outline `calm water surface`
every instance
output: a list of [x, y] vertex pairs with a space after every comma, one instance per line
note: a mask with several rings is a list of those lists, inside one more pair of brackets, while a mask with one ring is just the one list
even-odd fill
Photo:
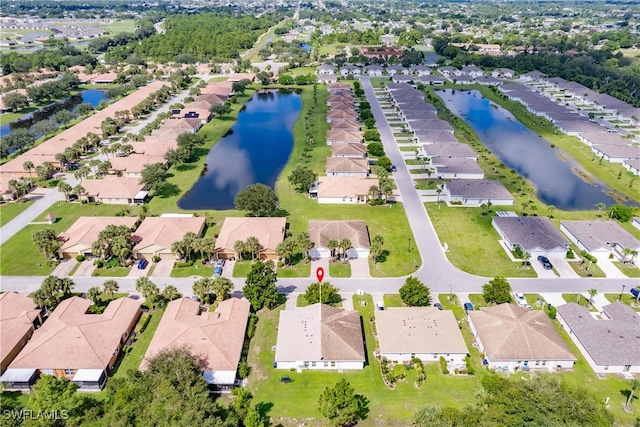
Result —
[[273, 187], [280, 173], [288, 161], [293, 145], [293, 137], [292, 128], [302, 108], [301, 97], [297, 94], [290, 91], [274, 91], [263, 93], [257, 93], [246, 103], [230, 133], [220, 140], [210, 151], [206, 160], [206, 171], [186, 194], [179, 200], [178, 205], [183, 209], [212, 209], [219, 210], [234, 209], [234, 197], [244, 188], [255, 183], [262, 183]]
[[564, 153], [564, 160], [559, 157], [557, 148], [552, 148], [550, 142], [540, 137], [518, 121], [511, 113], [482, 97], [479, 91], [442, 90], [436, 92], [444, 101], [448, 109], [461, 118], [477, 133], [483, 144], [507, 166], [526, 178], [535, 186], [538, 198], [545, 203], [563, 210], [593, 210], [596, 204], [603, 203], [608, 206], [617, 202], [605, 192], [610, 189], [602, 183], [595, 184], [586, 182], [574, 172], [575, 168], [579, 168], [579, 164]]

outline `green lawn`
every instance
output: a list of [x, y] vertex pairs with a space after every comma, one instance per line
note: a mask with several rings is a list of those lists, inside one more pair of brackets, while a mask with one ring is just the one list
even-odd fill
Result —
[[486, 307], [487, 305], [485, 302], [482, 294], [469, 294], [469, 302], [471, 302], [476, 310], [480, 308], [481, 307]]
[[[57, 220], [54, 224], [28, 225], [21, 230], [4, 244], [0, 248], [0, 275], [23, 275], [27, 272], [34, 276], [43, 276], [51, 274], [55, 267], [47, 266], [45, 256], [38, 251], [32, 240], [32, 236], [36, 231], [48, 228], [53, 229], [57, 234], [66, 230], [81, 216], [112, 216], [123, 210], [123, 206], [104, 204], [85, 204], [60, 202], [52, 207], [37, 218], [35, 222], [44, 222], [47, 214], [52, 211], [56, 214]], [[138, 214], [139, 207], [127, 207], [133, 216]]]
[[540, 300], [544, 301], [544, 299], [538, 294], [524, 294], [525, 298], [528, 301], [526, 302], [534, 308], [532, 309], [544, 309], [546, 305], [544, 304], [538, 304], [539, 299]]
[[104, 25], [99, 25], [104, 29], [110, 33], [111, 35], [115, 35], [124, 32], [133, 33], [136, 28], [136, 21], [132, 19], [127, 19], [123, 20], [118, 20], [112, 23]]
[[194, 276], [209, 277], [213, 277], [213, 271], [214, 267], [210, 265], [202, 265], [198, 259], [192, 266], [188, 267], [174, 267], [171, 272], [171, 277], [182, 278]]
[[637, 267], [633, 264], [626, 263], [622, 263], [618, 261], [615, 261], [614, 264], [620, 271], [628, 277], [633, 278], [640, 278], [640, 268]]
[[[636, 311], [640, 311], [640, 303], [635, 306], [636, 298], [631, 295], [626, 289], [622, 296], [622, 303], [630, 306]], [[605, 298], [609, 301], [613, 303], [618, 301], [620, 297], [620, 293], [615, 293], [611, 294], [604, 294]]]
[[503, 276], [508, 277], [537, 277], [534, 269], [524, 269], [520, 262], [514, 262], [510, 260], [502, 246], [498, 242], [499, 236], [491, 224], [492, 215], [482, 215], [481, 209], [475, 208], [448, 207], [443, 203], [425, 203], [426, 208], [440, 240], [442, 244], [447, 243], [449, 250], [447, 257], [450, 262], [460, 269], [469, 273], [487, 277]]
[[297, 68], [293, 68], [286, 71], [285, 74], [289, 74], [293, 76], [300, 75], [305, 75], [305, 76], [310, 74], [314, 76], [316, 71], [315, 67], [299, 67]]
[[96, 268], [92, 273], [92, 277], [126, 277], [130, 272], [132, 267], [113, 267], [111, 268]]
[[383, 300], [385, 307], [404, 307], [404, 304], [400, 296], [400, 294], [384, 294], [383, 299]]
[[590, 267], [588, 261], [583, 264], [579, 262], [570, 262], [568, 263], [576, 273], [582, 277], [606, 277], [605, 273], [599, 268], [597, 264], [591, 264]]
[[129, 370], [138, 370], [140, 364], [144, 356], [158, 326], [164, 312], [164, 310], [157, 310], [152, 313], [151, 318], [145, 330], [141, 333], [132, 347], [131, 351], [120, 361], [113, 375], [116, 378], [121, 378], [125, 376]]
[[0, 206], [0, 227], [3, 226], [17, 216], [26, 209], [33, 204], [32, 200], [24, 203], [5, 203]]
[[318, 48], [318, 54], [321, 55], [334, 55], [338, 52], [336, 46], [332, 45], [323, 45]]
[[[564, 300], [568, 303], [576, 303], [579, 305], [586, 307], [590, 304], [588, 300], [584, 295], [576, 293], [563, 293], [562, 296]], [[595, 312], [597, 311], [594, 307], [589, 307], [589, 311]]]
[[347, 278], [351, 277], [351, 265], [348, 263], [343, 263], [341, 260], [336, 262], [329, 262], [329, 276], [337, 278]]
[[249, 261], [236, 261], [234, 267], [233, 274], [231, 275], [235, 278], [240, 277], [247, 277], [248, 273], [251, 271], [251, 267], [252, 261], [248, 260]]
[[298, 262], [291, 265], [280, 267], [277, 270], [278, 277], [286, 278], [305, 277], [309, 277], [311, 273], [311, 262], [306, 263], [302, 260], [298, 260]]

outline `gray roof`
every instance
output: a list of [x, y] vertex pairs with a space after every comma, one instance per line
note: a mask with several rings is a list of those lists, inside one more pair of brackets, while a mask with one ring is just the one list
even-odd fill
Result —
[[494, 217], [492, 221], [504, 234], [511, 243], [520, 245], [524, 251], [541, 250], [550, 250], [568, 247], [569, 241], [559, 232], [548, 218], [531, 216], [523, 217]]
[[513, 197], [500, 181], [484, 179], [465, 179], [463, 180], [455, 180], [445, 184], [446, 187], [451, 195], [469, 199], [502, 199], [513, 200]]
[[434, 157], [454, 157], [477, 158], [477, 155], [469, 145], [456, 142], [436, 142], [438, 143], [424, 145], [423, 149], [427, 156]]
[[407, 121], [428, 120], [437, 118], [435, 111], [419, 110], [410, 110], [406, 111], [402, 111]]
[[343, 239], [349, 239], [354, 249], [358, 247], [368, 249], [370, 246], [369, 232], [365, 221], [361, 220], [310, 220], [308, 231], [310, 239], [316, 247], [328, 247], [328, 242], [333, 239], [339, 242]]
[[633, 159], [640, 159], [640, 147], [627, 145], [607, 144], [598, 144], [593, 146], [594, 150], [596, 150], [604, 155], [614, 158]]
[[600, 126], [585, 119], [576, 119], [578, 120], [564, 121], [557, 121], [556, 124], [559, 128], [563, 129], [569, 132], [606, 132], [606, 128]]
[[484, 174], [483, 170], [475, 160], [457, 157], [433, 157], [431, 160], [431, 164], [435, 166], [436, 172], [436, 176], [443, 173], [465, 173]]
[[292, 310], [284, 310], [280, 312], [276, 350], [275, 361], [365, 361], [365, 356], [360, 316], [357, 311], [338, 308], [323, 304], [315, 304], [305, 307], [298, 307]]
[[492, 307], [484, 307], [479, 310], [469, 311], [469, 320], [473, 325], [482, 344], [487, 357], [491, 361], [558, 360], [572, 360], [576, 359], [544, 311], [540, 310], [532, 310], [511, 304], [502, 304]]
[[410, 124], [411, 130], [422, 129], [443, 129], [453, 131], [453, 127], [446, 121], [440, 119], [436, 117], [432, 119], [426, 119], [422, 120], [414, 121]]
[[414, 137], [418, 138], [418, 142], [432, 144], [434, 143], [447, 142], [457, 143], [458, 141], [454, 134], [449, 131], [443, 130], [418, 130], [414, 132]]
[[375, 321], [379, 344], [379, 348], [382, 353], [446, 353], [461, 353], [466, 354], [468, 350], [464, 339], [452, 310], [439, 310], [433, 307], [391, 307], [385, 310], [375, 312]]
[[640, 241], [631, 234], [615, 221], [562, 221], [561, 225], [565, 227], [576, 239], [590, 251], [596, 250], [602, 248], [608, 248], [616, 244], [629, 249], [636, 250], [640, 248]]
[[562, 317], [567, 324], [571, 332], [586, 350], [598, 366], [610, 365], [617, 366], [631, 365], [636, 366], [640, 365], [640, 317], [630, 307], [617, 302], [603, 307], [603, 312], [611, 319], [597, 320], [589, 313], [585, 307], [572, 303], [561, 305], [557, 307], [558, 314]]

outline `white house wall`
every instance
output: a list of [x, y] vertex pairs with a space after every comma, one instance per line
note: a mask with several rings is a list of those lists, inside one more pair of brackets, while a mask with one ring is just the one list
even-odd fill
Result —
[[442, 356], [449, 362], [456, 364], [464, 364], [466, 353], [416, 353], [412, 354], [406, 353], [381, 353], [381, 356], [387, 359], [387, 360], [401, 363], [410, 362], [413, 357], [418, 358], [424, 362], [439, 362], [439, 358]]
[[297, 369], [320, 370], [356, 370], [363, 369], [364, 365], [364, 361], [276, 361], [276, 368], [286, 370]]
[[348, 258], [353, 259], [364, 259], [368, 258], [369, 254], [369, 250], [364, 248], [352, 248], [347, 251], [347, 254]]
[[327, 258], [329, 258], [331, 254], [330, 250], [328, 248], [320, 247], [313, 247], [309, 252], [310, 257], [314, 259]]

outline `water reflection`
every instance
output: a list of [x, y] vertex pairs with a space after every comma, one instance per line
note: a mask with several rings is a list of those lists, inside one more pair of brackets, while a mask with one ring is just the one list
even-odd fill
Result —
[[581, 169], [577, 162], [542, 138], [520, 123], [511, 113], [482, 97], [478, 91], [464, 91], [445, 90], [437, 92], [451, 111], [463, 119], [474, 129], [485, 146], [509, 168], [513, 169], [526, 178], [535, 186], [538, 198], [545, 203], [564, 210], [592, 210], [597, 203], [613, 204], [616, 202], [604, 192], [607, 188], [603, 183], [596, 184], [585, 182], [575, 171]]
[[302, 107], [300, 96], [290, 91], [268, 91], [255, 94], [238, 116], [238, 120], [229, 133], [212, 148], [207, 156], [205, 172], [188, 192], [180, 200], [178, 204], [182, 209], [212, 209], [221, 210], [234, 208], [233, 200], [239, 191], [253, 183], [262, 183], [273, 187], [280, 173], [287, 162], [293, 146], [293, 138], [292, 129]]

